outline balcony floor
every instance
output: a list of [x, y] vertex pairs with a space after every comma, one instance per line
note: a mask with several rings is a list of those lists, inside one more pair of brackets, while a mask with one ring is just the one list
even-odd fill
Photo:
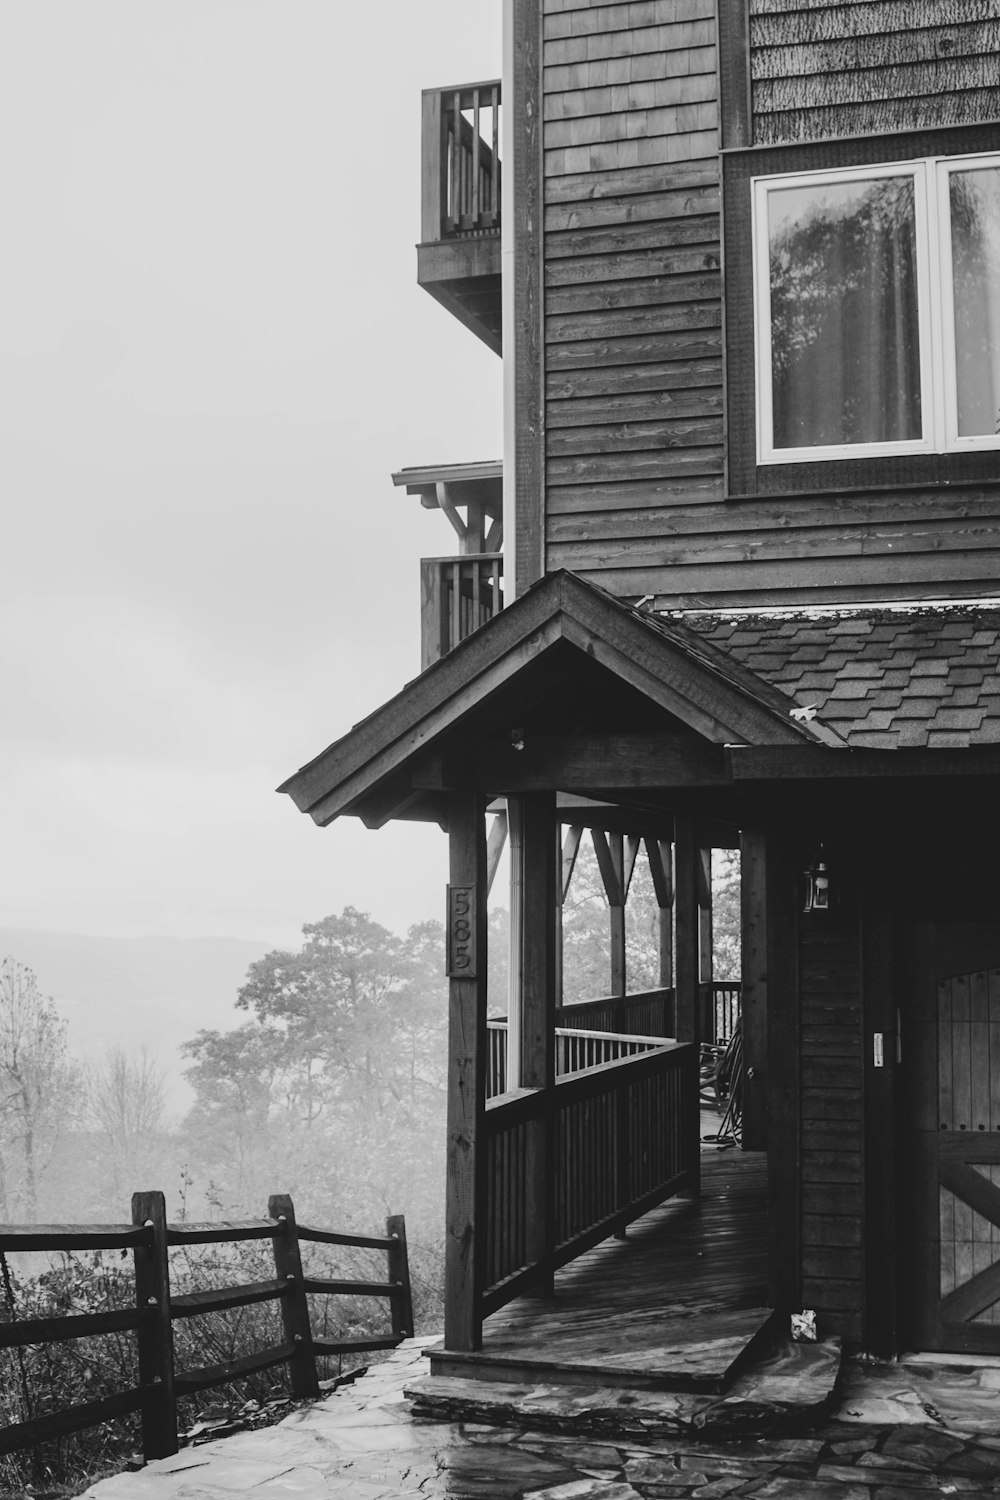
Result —
[[431, 1352], [432, 1373], [495, 1381], [544, 1380], [570, 1384], [592, 1384], [598, 1375], [603, 1385], [690, 1390], [724, 1390], [751, 1349], [759, 1347], [772, 1316], [766, 1304], [767, 1187], [765, 1154], [713, 1149], [702, 1152], [702, 1199], [674, 1199], [630, 1225], [626, 1240], [608, 1239], [557, 1273], [554, 1299], [520, 1297], [486, 1320], [481, 1353]]

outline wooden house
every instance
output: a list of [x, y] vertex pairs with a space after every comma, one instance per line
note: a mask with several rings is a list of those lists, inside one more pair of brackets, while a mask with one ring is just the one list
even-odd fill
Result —
[[[346, 813], [377, 827], [394, 817], [440, 821], [451, 842], [448, 912], [451, 1048], [448, 1185], [448, 1349], [476, 1351], [484, 1318], [671, 1192], [698, 1186], [697, 1048], [716, 1029], [706, 863], [712, 846], [742, 849], [744, 1150], [766, 1157], [769, 1302], [778, 1310], [817, 1309], [820, 1325], [877, 1354], [909, 1349], [1000, 1352], [1000, 71], [1000, 0], [505, 0], [505, 78], [425, 93], [420, 283], [505, 359], [504, 465], [402, 471], [396, 481], [453, 519], [460, 553], [424, 564], [424, 672], [283, 787], [321, 826]], [[616, 1009], [559, 993], [559, 905], [582, 829], [593, 829], [609, 895]], [[487, 1023], [485, 903], [500, 821], [510, 828], [516, 963], [503, 1049]], [[661, 990], [630, 998], [622, 951], [623, 909], [633, 862], [648, 857], [664, 921]], [[560, 1060], [573, 1027], [617, 1036], [590, 1070]], [[654, 1038], [628, 1053], [628, 1034]]]

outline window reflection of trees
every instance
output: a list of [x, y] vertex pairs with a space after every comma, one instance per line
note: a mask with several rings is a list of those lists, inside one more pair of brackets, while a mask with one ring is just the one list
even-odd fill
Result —
[[966, 436], [1000, 432], [1000, 217], [1000, 169], [986, 168], [952, 173], [949, 178], [959, 435]]
[[891, 177], [862, 185], [844, 184], [818, 189], [798, 221], [773, 229], [770, 244], [771, 312], [774, 446], [780, 448], [911, 440], [921, 437], [921, 412], [913, 180], [909, 177]]

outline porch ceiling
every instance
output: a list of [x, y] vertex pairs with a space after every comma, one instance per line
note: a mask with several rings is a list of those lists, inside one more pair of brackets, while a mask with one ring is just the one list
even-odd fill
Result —
[[783, 693], [681, 623], [644, 615], [573, 575], [562, 571], [548, 576], [279, 787], [321, 826], [346, 813], [377, 827], [392, 817], [443, 818], [448, 788], [466, 783], [494, 793], [525, 784], [599, 796], [620, 791], [642, 792], [640, 802], [654, 809], [671, 788], [728, 784], [723, 747], [732, 744], [789, 747], [840, 743], [827, 729], [790, 718], [791, 702]]

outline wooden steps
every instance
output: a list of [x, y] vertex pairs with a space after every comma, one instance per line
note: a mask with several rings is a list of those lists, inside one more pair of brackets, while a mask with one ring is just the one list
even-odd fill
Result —
[[781, 1340], [773, 1351], [738, 1374], [727, 1392], [624, 1389], [593, 1378], [588, 1385], [479, 1380], [438, 1375], [412, 1381], [405, 1391], [416, 1415], [435, 1420], [574, 1434], [582, 1438], [641, 1437], [644, 1442], [657, 1438], [684, 1436], [698, 1440], [770, 1437], [799, 1433], [826, 1419], [833, 1410], [841, 1362], [840, 1340], [830, 1339], [818, 1344], [795, 1344]]
[[470, 1380], [508, 1382], [546, 1382], [562, 1385], [592, 1385], [597, 1381], [604, 1387], [652, 1390], [724, 1392], [738, 1372], [766, 1340], [775, 1314], [768, 1308], [709, 1312], [693, 1309], [677, 1316], [638, 1308], [610, 1323], [599, 1312], [578, 1311], [560, 1323], [558, 1301], [539, 1303], [539, 1340], [530, 1348], [523, 1339], [492, 1338], [481, 1353], [430, 1350], [431, 1374]]

